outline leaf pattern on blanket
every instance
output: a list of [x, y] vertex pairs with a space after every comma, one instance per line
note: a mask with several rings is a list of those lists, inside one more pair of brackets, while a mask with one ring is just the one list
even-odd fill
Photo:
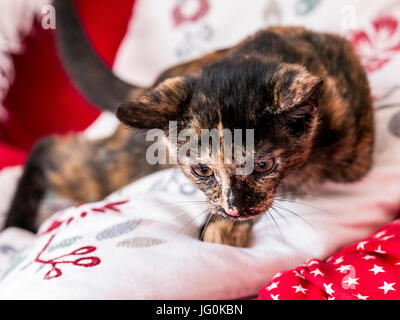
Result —
[[7, 244], [3, 244], [5, 245], [0, 245], [0, 253], [3, 254], [11, 254], [16, 252], [17, 250], [13, 247]]
[[296, 3], [295, 8], [295, 10], [296, 14], [301, 15], [305, 15], [309, 13], [315, 9], [322, 0], [300, 0]]
[[389, 125], [390, 130], [392, 134], [398, 137], [400, 137], [400, 112], [397, 112], [392, 118]]
[[18, 266], [20, 265], [22, 261], [24, 261], [27, 256], [28, 255], [24, 252], [13, 259], [8, 266], [2, 275], [0, 279], [0, 281], [2, 280], [12, 271]]
[[78, 240], [82, 238], [81, 236], [75, 236], [68, 238], [64, 239], [49, 247], [48, 252], [51, 252], [55, 250], [60, 248], [64, 248], [69, 246], [73, 244]]
[[145, 248], [159, 245], [164, 243], [168, 241], [162, 239], [146, 237], [135, 237], [119, 242], [117, 245], [117, 247], [138, 248]]
[[97, 234], [96, 239], [100, 241], [106, 239], [114, 238], [127, 233], [131, 231], [136, 228], [139, 224], [140, 220], [133, 219], [128, 221], [114, 225], [102, 231]]

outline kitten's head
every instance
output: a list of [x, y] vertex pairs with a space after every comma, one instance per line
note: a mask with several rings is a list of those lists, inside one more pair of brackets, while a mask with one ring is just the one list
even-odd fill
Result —
[[[322, 85], [322, 80], [314, 76], [301, 66], [256, 58], [227, 58], [214, 63], [204, 68], [201, 73], [166, 80], [137, 98], [122, 105], [117, 112], [117, 116], [124, 124], [144, 130], [159, 128], [166, 132], [167, 140], [171, 141], [168, 131], [170, 121], [177, 121], [178, 132], [184, 129], [190, 129], [197, 134], [198, 156], [195, 163], [192, 158], [183, 156], [178, 159], [178, 163], [184, 172], [207, 197], [212, 213], [239, 219], [250, 218], [266, 211], [272, 205], [277, 188], [284, 177], [293, 171], [300, 170], [305, 163], [310, 153], [318, 117], [318, 98]], [[217, 150], [211, 148], [208, 140], [200, 140], [203, 133], [202, 129], [215, 129], [218, 134], [220, 144]], [[227, 151], [226, 132], [231, 132], [234, 144], [242, 157], [240, 162]], [[244, 168], [243, 157], [246, 161], [251, 158], [251, 172], [238, 173], [238, 169]], [[254, 143], [250, 145], [251, 136], [246, 135], [246, 129], [253, 129], [253, 133]], [[235, 129], [242, 129], [239, 144], [235, 138]], [[182, 146], [186, 141], [178, 141], [178, 147]]]

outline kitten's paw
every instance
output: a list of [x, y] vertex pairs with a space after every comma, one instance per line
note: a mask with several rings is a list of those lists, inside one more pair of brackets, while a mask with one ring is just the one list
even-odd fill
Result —
[[250, 238], [252, 223], [235, 223], [229, 220], [217, 220], [219, 221], [214, 221], [208, 224], [205, 229], [203, 235], [202, 240], [206, 242], [216, 243], [220, 244], [229, 245], [237, 247], [245, 247], [248, 245]]

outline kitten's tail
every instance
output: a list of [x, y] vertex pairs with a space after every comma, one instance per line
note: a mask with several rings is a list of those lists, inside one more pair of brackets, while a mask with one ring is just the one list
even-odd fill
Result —
[[75, 85], [90, 102], [101, 109], [114, 112], [121, 103], [129, 99], [135, 92], [142, 89], [126, 82], [120, 79], [107, 67], [96, 53], [90, 44], [85, 34], [72, 0], [55, 0], [53, 4], [56, 10], [56, 33], [58, 53], [66, 71]]

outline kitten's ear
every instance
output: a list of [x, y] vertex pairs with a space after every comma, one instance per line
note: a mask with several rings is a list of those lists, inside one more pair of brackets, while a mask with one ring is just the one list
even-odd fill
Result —
[[304, 70], [297, 73], [291, 74], [292, 76], [287, 76], [285, 80], [280, 83], [281, 87], [279, 89], [279, 108], [279, 112], [284, 118], [285, 123], [290, 127], [293, 133], [300, 134], [307, 132], [317, 112], [319, 105], [319, 98], [323, 85], [323, 81], [319, 78], [310, 74]]
[[323, 82], [321, 79], [314, 77], [313, 83], [308, 86], [310, 87], [301, 92], [302, 97], [300, 98], [298, 103], [292, 104], [292, 108], [288, 106], [288, 115], [294, 119], [304, 118], [306, 116], [315, 114], [319, 105], [319, 97], [323, 86]]
[[295, 66], [291, 66], [289, 67], [284, 67], [280, 73], [281, 75], [278, 79], [275, 88], [275, 98], [278, 105], [278, 112], [286, 112], [292, 110], [299, 115], [310, 110], [318, 107], [318, 99], [323, 86], [323, 82], [320, 78], [313, 75], [301, 67]]
[[167, 79], [154, 88], [149, 89], [139, 96], [131, 101], [123, 103], [117, 110], [116, 115], [119, 120], [126, 125], [140, 129], [152, 129], [156, 128], [165, 129], [168, 125], [168, 121], [175, 121], [179, 119], [185, 111], [193, 92], [193, 79], [188, 76], [184, 77], [178, 77]]

